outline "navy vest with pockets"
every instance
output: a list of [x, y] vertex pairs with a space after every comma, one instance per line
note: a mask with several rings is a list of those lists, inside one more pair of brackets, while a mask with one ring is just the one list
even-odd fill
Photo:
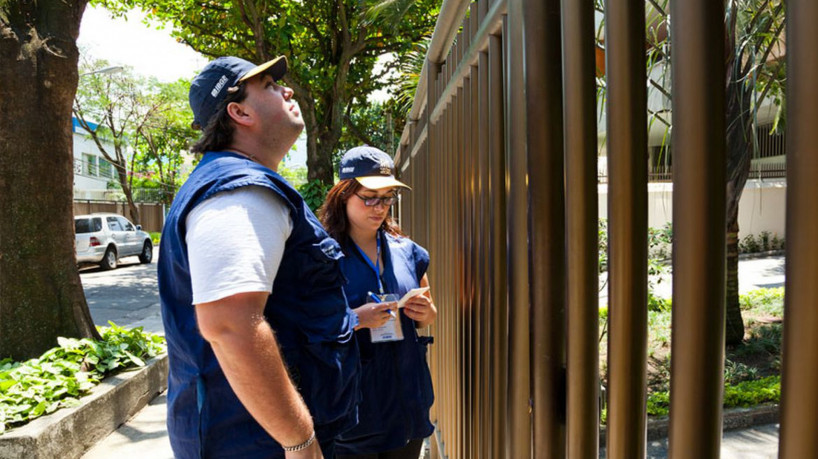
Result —
[[[359, 406], [359, 424], [341, 435], [336, 446], [337, 453], [344, 455], [370, 454], [388, 451], [403, 447], [411, 440], [430, 436], [434, 429], [429, 417], [429, 412], [434, 400], [433, 386], [427, 361], [427, 348], [434, 338], [417, 334], [414, 321], [399, 311], [404, 339], [400, 341], [372, 343], [369, 329], [364, 328], [354, 332], [360, 348], [362, 366], [361, 381], [362, 400]], [[382, 282], [386, 293], [394, 293], [400, 297], [410, 290], [417, 287], [427, 270], [430, 260], [428, 252], [408, 238], [394, 236], [380, 231], [383, 262]], [[367, 297], [367, 291], [378, 292], [378, 282], [373, 269], [349, 238], [341, 242], [346, 255], [341, 261], [342, 269], [348, 280], [345, 290], [351, 307], [355, 308], [370, 301]]]
[[262, 458], [283, 456], [281, 448], [248, 413], [229, 386], [209, 344], [203, 339], [197, 328], [185, 239], [187, 215], [196, 205], [215, 194], [245, 186], [261, 186], [271, 190], [281, 197], [289, 209], [293, 224], [265, 311], [265, 316], [274, 331], [288, 369], [314, 419], [318, 440], [327, 441], [357, 423], [359, 354], [347, 313], [347, 303], [343, 290], [344, 278], [338, 263], [343, 254], [337, 242], [329, 237], [297, 191], [274, 171], [236, 154], [228, 152], [208, 152], [179, 191], [168, 214], [162, 235], [158, 265], [160, 298], [169, 356], [168, 427], [172, 447], [177, 458], [218, 457]]

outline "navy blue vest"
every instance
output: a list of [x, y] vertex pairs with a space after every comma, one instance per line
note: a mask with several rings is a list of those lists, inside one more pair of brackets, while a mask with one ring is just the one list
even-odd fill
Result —
[[283, 456], [281, 448], [248, 413], [229, 386], [209, 344], [204, 340], [197, 329], [185, 240], [187, 215], [199, 203], [217, 193], [252, 185], [268, 188], [282, 198], [289, 209], [293, 224], [265, 311], [265, 317], [273, 329], [291, 376], [313, 417], [319, 441], [330, 440], [357, 422], [359, 353], [347, 315], [347, 304], [343, 290], [344, 278], [338, 264], [343, 255], [337, 242], [329, 237], [297, 191], [275, 172], [243, 157], [229, 152], [208, 152], [179, 191], [167, 216], [162, 236], [158, 264], [160, 299], [169, 355], [168, 430], [176, 458], [223, 457], [262, 458]]
[[[404, 340], [372, 344], [370, 330], [365, 328], [354, 332], [360, 348], [362, 366], [361, 383], [362, 400], [359, 406], [359, 424], [341, 435], [336, 446], [336, 453], [346, 455], [385, 452], [405, 446], [409, 440], [428, 437], [434, 428], [429, 419], [429, 410], [434, 400], [433, 388], [426, 356], [432, 337], [418, 336], [414, 322], [401, 311], [400, 316]], [[386, 293], [394, 293], [400, 297], [408, 291], [418, 286], [429, 265], [429, 253], [408, 238], [396, 237], [380, 232], [383, 261], [382, 281]], [[374, 271], [351, 240], [342, 241], [345, 256], [340, 262], [348, 283], [345, 287], [350, 307], [354, 308], [368, 302], [367, 291], [378, 292], [378, 281]]]

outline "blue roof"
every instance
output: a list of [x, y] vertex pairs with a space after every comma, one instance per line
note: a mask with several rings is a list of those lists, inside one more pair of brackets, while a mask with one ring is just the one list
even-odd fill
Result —
[[[80, 131], [85, 131], [85, 130], [80, 122], [77, 118], [72, 116], [72, 131], [76, 133], [83, 133]], [[98, 124], [89, 121], [87, 124], [88, 124], [91, 129], [95, 131], [97, 129], [98, 125]]]

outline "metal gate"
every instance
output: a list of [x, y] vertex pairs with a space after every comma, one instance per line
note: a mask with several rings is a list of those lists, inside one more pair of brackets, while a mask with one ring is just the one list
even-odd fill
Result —
[[[399, 208], [402, 226], [433, 255], [430, 278], [440, 310], [430, 357], [437, 399], [432, 415], [436, 428], [433, 456], [455, 458], [598, 457], [599, 443], [597, 208], [594, 13], [592, 0], [444, 0], [416, 95], [396, 158], [403, 178], [414, 187]], [[674, 183], [673, 313], [670, 430], [670, 457], [718, 457], [721, 438], [722, 375], [724, 362], [725, 230], [724, 3], [707, 0], [671, 1], [674, 135]], [[647, 134], [645, 71], [645, 0], [608, 0], [606, 5], [607, 141], [609, 176], [609, 316], [607, 457], [629, 459], [646, 456], [647, 246]], [[818, 447], [818, 325], [818, 180], [818, 145], [809, 134], [818, 121], [818, 1], [790, 0], [787, 5], [788, 124], [787, 131], [787, 259], [780, 453], [783, 458], [813, 457]]]

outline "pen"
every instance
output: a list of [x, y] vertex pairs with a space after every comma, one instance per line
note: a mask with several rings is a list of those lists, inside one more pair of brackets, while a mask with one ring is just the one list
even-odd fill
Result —
[[[376, 303], [382, 303], [382, 302], [378, 296], [371, 292], [368, 292], [368, 296]], [[395, 314], [391, 309], [387, 309], [387, 311], [393, 318], [397, 318]]]

